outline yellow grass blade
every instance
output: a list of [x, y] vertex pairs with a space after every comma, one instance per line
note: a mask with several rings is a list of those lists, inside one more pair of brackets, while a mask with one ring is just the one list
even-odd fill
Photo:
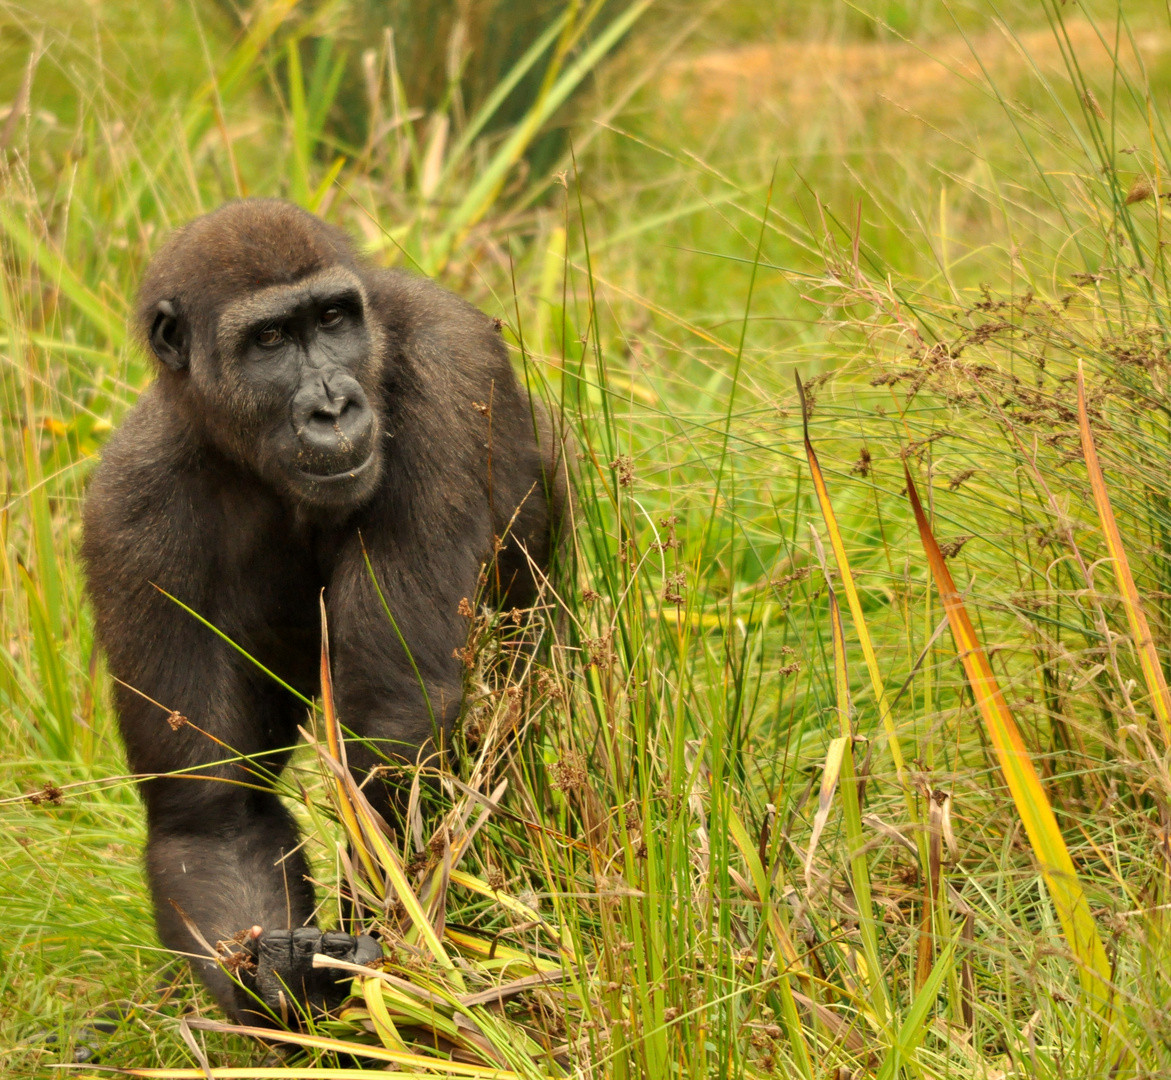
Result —
[[563, 965], [543, 957], [530, 954], [522, 950], [501, 944], [497, 941], [445, 927], [443, 936], [462, 952], [477, 958], [481, 963], [485, 963], [491, 958], [512, 969], [526, 969], [536, 973], [554, 973], [564, 970]]
[[799, 376], [795, 376], [802, 410], [805, 449], [817, 497], [833, 550], [836, 564], [867, 667], [880, 718], [887, 736], [891, 754], [899, 781], [903, 789], [912, 820], [918, 820], [913, 794], [905, 779], [905, 761], [878, 664], [877, 657], [865, 621], [860, 601], [840, 531], [817, 456], [809, 436], [807, 406], [803, 387]]
[[391, 887], [403, 905], [413, 927], [434, 957], [445, 970], [448, 978], [462, 992], [464, 988], [462, 975], [444, 949], [416, 894], [410, 885], [400, 858], [388, 842], [376, 817], [376, 813], [345, 767], [327, 755], [322, 755], [322, 760], [344, 786], [344, 792], [359, 823], [359, 835], [369, 847], [370, 854], [385, 873]]
[[1106, 1015], [1110, 1000], [1110, 965], [1070, 855], [1049, 802], [1014, 719], [1003, 696], [929, 525], [909, 470], [905, 467], [906, 485], [925, 552], [952, 631], [955, 643], [973, 694], [1053, 902], [1070, 948], [1078, 962], [1083, 991], [1089, 1004], [1099, 1015]]
[[[395, 1050], [371, 1044], [356, 1044], [326, 1036], [245, 1025], [234, 1025], [211, 1020], [193, 1019], [188, 1023], [195, 1029], [232, 1034], [343, 1053], [360, 1052], [363, 1057], [420, 1070], [429, 1070], [434, 1074], [475, 1078], [482, 1080], [512, 1080], [519, 1074], [510, 1070], [448, 1060], [420, 1054]], [[129, 1075], [167, 1077], [205, 1077], [203, 1070], [143, 1069]], [[247, 1070], [215, 1069], [212, 1076], [235, 1077], [253, 1075]], [[296, 1075], [319, 1075], [303, 1069]]]
[[335, 705], [329, 659], [327, 619], [323, 595], [321, 601], [322, 641], [321, 670], [322, 706], [329, 753], [321, 757], [335, 778], [338, 802], [352, 845], [356, 847], [373, 884], [384, 891], [387, 880], [403, 905], [415, 930], [458, 988], [463, 989], [462, 977], [444, 948], [408, 880], [400, 859], [386, 840], [372, 807], [354, 781], [346, 765], [344, 742]]
[[493, 888], [485, 881], [465, 871], [455, 869], [451, 871], [451, 882], [494, 901], [524, 920], [539, 923], [543, 922], [539, 913], [512, 895]]
[[[840, 736], [831, 743], [826, 766], [828, 772], [836, 743], [842, 743], [840, 759], [836, 766], [850, 866], [850, 874], [859, 914], [859, 930], [863, 945], [865, 972], [859, 957], [859, 975], [872, 994], [872, 1010], [883, 1028], [890, 1014], [890, 1003], [883, 978], [873, 911], [872, 892], [866, 855], [855, 767], [847, 659], [841, 611], [825, 559], [823, 546], [815, 528], [810, 526], [817, 558], [825, 577], [833, 644], [834, 673]], [[828, 802], [820, 803], [814, 825], [814, 835], [819, 834], [824, 823], [823, 810], [828, 812]], [[810, 857], [806, 863], [806, 880], [809, 881]], [[823, 776], [822, 795], [826, 793], [826, 777]], [[811, 855], [815, 840], [811, 840]]]
[[[64, 1074], [82, 1080], [101, 1080], [113, 1076], [124, 1076], [165, 1080], [206, 1080], [209, 1076], [214, 1080], [303, 1080], [307, 1077], [317, 1080], [368, 1080], [373, 1075], [372, 1070], [315, 1066], [310, 1069], [303, 1067], [245, 1067], [211, 1068], [209, 1072], [201, 1068], [122, 1068], [88, 1065], [89, 1072], [82, 1073], [68, 1072]], [[467, 1076], [462, 1072], [455, 1072], [445, 1068], [443, 1063], [438, 1062], [426, 1071], [394, 1072], [395, 1080], [437, 1080], [444, 1076]], [[516, 1073], [504, 1069], [474, 1075], [499, 1080], [516, 1077]], [[61, 1065], [61, 1069], [70, 1069], [69, 1065]], [[92, 1072], [96, 1068], [103, 1069], [100, 1073]]]
[[386, 1048], [408, 1053], [408, 1047], [400, 1035], [389, 1013], [383, 997], [383, 986], [380, 980], [376, 978], [361, 979], [362, 994], [366, 1004], [377, 1035]]
[[[450, 875], [451, 882], [496, 902], [522, 920], [539, 923], [541, 928], [549, 937], [568, 963], [575, 964], [579, 961], [570, 936], [566, 931], [559, 935], [555, 926], [514, 896], [493, 888], [486, 882], [465, 871], [453, 869]], [[539, 966], [543, 966], [544, 961], [519, 953]], [[445, 936], [458, 940], [454, 937], [445, 928]], [[553, 968], [559, 965], [551, 964]]]
[[840, 736], [852, 743], [854, 733], [850, 713], [849, 674], [847, 663], [844, 634], [840, 608], [828, 571], [824, 563], [824, 552], [815, 529], [811, 527], [819, 560], [822, 565], [829, 600], [835, 687]]
[[1081, 443], [1094, 499], [1109, 553], [1113, 563], [1115, 577], [1126, 613], [1135, 649], [1138, 653], [1152, 708], [1158, 720], [1165, 747], [1171, 748], [1171, 698], [1118, 529], [1097, 454], [1087, 412], [1083, 368], [1079, 359], [1078, 368], [1078, 408]]

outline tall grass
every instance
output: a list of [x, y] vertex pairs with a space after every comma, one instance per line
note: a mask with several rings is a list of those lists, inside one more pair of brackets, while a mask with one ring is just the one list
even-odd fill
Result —
[[[9, 720], [4, 893], [11, 895], [2, 1020], [18, 1075], [55, 1056], [39, 1038], [114, 997], [134, 1002], [105, 1051], [110, 1064], [196, 1076], [263, 1055], [211, 1018], [175, 1022], [173, 1002], [207, 1009], [177, 974], [162, 1002], [133, 853], [140, 833], [70, 552], [86, 463], [148, 374], [124, 333], [124, 301], [159, 230], [234, 191], [285, 191], [366, 236], [376, 258], [414, 263], [471, 293], [504, 318], [520, 372], [575, 434], [572, 554], [532, 613], [468, 610], [467, 691], [458, 758], [404, 773], [412, 809], [393, 843], [375, 826], [345, 770], [328, 692], [283, 787], [304, 819], [327, 912], [347, 893], [391, 942], [385, 973], [357, 978], [351, 1005], [298, 1042], [310, 1065], [233, 1075], [347, 1074], [346, 1046], [406, 1071], [498, 1076], [1158, 1076], [1171, 1068], [1167, 905], [1171, 870], [1166, 692], [1169, 361], [1163, 217], [1169, 147], [1159, 110], [1166, 30], [1111, 6], [1102, 22], [1053, 3], [1039, 28], [1017, 13], [989, 35], [967, 9], [930, 49], [958, 70], [944, 103], [919, 97], [903, 112], [793, 82], [775, 92], [807, 97], [780, 140], [743, 99], [715, 132], [693, 127], [725, 106], [752, 54], [736, 54], [716, 87], [703, 82], [720, 56], [681, 62], [632, 97], [633, 109], [577, 136], [562, 179], [516, 183], [524, 148], [584, 76], [570, 55], [597, 61], [640, 9], [568, 8], [530, 55], [546, 75], [525, 122], [483, 141], [488, 116], [417, 115], [400, 94], [390, 50], [375, 64], [380, 137], [355, 154], [329, 138], [337, 56], [323, 44], [309, 66], [297, 39], [309, 25], [278, 4], [258, 8], [243, 39], [168, 101], [137, 97], [78, 35], [68, 47], [91, 58], [75, 135], [85, 155], [37, 141], [37, 81], [12, 139], [4, 201], [5, 565], [0, 699]], [[841, 36], [805, 45], [865, 84], [865, 64], [910, 63], [893, 15], [859, 37], [853, 8]], [[561, 50], [594, 17], [597, 54]]]

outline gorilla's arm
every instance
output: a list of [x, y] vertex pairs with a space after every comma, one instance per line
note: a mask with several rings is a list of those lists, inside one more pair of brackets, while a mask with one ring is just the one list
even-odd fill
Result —
[[[342, 723], [369, 744], [347, 742], [349, 765], [362, 774], [386, 759], [414, 763], [421, 747], [426, 758], [445, 746], [461, 704], [463, 667], [452, 648], [463, 644], [468, 626], [457, 612], [461, 596], [474, 598], [480, 555], [469, 546], [463, 552], [446, 537], [433, 535], [425, 550], [405, 551], [394, 542], [394, 533], [368, 520], [372, 527], [343, 547], [326, 593], [335, 694]], [[388, 813], [391, 787], [376, 784], [366, 790], [381, 812]]]
[[410, 760], [429, 742], [431, 753], [447, 738], [460, 707], [465, 669], [453, 650], [465, 644], [468, 623], [459, 613], [461, 599], [525, 607], [536, 593], [531, 564], [545, 566], [549, 557], [551, 512], [560, 513], [560, 452], [546, 418], [518, 384], [497, 325], [474, 307], [428, 281], [398, 271], [371, 272], [368, 283], [374, 311], [384, 322], [388, 346], [381, 391], [385, 422], [384, 472], [376, 498], [354, 516], [333, 566], [327, 591], [335, 688], [344, 725], [377, 744], [377, 754], [359, 745], [348, 751], [351, 765], [366, 771], [382, 756]]
[[[277, 974], [301, 997], [323, 997], [322, 972], [309, 972], [309, 986], [301, 986], [286, 928], [301, 926], [312, 914], [313, 896], [293, 819], [266, 784], [265, 773], [280, 771], [305, 707], [159, 590], [165, 589], [237, 641], [248, 642], [248, 616], [262, 614], [266, 599], [248, 573], [247, 536], [258, 523], [244, 514], [233, 514], [231, 542], [220, 535], [224, 520], [196, 464], [174, 459], [161, 469], [151, 428], [132, 416], [104, 455], [110, 467], [98, 477], [86, 506], [85, 557], [102, 639], [114, 677], [117, 711], [131, 769], [138, 774], [169, 774], [142, 782], [148, 829], [146, 864], [160, 938], [167, 947], [186, 954], [203, 954], [183, 918], [190, 918], [212, 946], [254, 926], [287, 932], [259, 943], [263, 995], [276, 1005]], [[205, 957], [194, 963], [228, 1014], [241, 1016], [235, 986], [214, 961]], [[300, 942], [302, 952], [320, 951], [317, 942]], [[232, 760], [237, 754], [253, 757], [253, 762]]]

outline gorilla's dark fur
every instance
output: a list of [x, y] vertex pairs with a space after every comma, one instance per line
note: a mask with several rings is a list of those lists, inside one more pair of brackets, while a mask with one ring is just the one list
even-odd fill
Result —
[[[283, 980], [300, 998], [329, 1005], [337, 990], [304, 960], [320, 950], [362, 958], [364, 941], [297, 928], [311, 918], [314, 900], [293, 820], [273, 793], [221, 781], [255, 781], [237, 765], [224, 765], [224, 744], [280, 772], [306, 713], [305, 705], [158, 590], [179, 599], [306, 697], [319, 691], [319, 591], [324, 588], [339, 716], [350, 730], [411, 761], [434, 732], [418, 679], [372, 584], [362, 545], [446, 733], [460, 706], [462, 666], [452, 651], [466, 640], [459, 600], [473, 597], [497, 537], [507, 537], [491, 580], [503, 584], [497, 603], [524, 606], [534, 595], [533, 564], [545, 566], [556, 516], [558, 452], [547, 423], [519, 386], [494, 322], [445, 290], [408, 274], [371, 268], [356, 256], [346, 235], [281, 201], [247, 200], [228, 204], [179, 230], [156, 255], [142, 287], [137, 322], [160, 363], [159, 375], [110, 441], [86, 499], [83, 552], [99, 637], [116, 680], [116, 703], [131, 768], [138, 774], [187, 773], [142, 781], [148, 822], [146, 861], [161, 939], [175, 951], [199, 951], [175, 904], [212, 944], [254, 926], [265, 931], [252, 944], [262, 963], [251, 983], [272, 1008]], [[200, 972], [228, 1013], [239, 1017], [249, 1010], [221, 969], [207, 961]], [[363, 773], [376, 762], [369, 748], [350, 744], [350, 765]], [[386, 809], [391, 795], [377, 782], [366, 790]], [[191, 721], [172, 731], [167, 709]]]

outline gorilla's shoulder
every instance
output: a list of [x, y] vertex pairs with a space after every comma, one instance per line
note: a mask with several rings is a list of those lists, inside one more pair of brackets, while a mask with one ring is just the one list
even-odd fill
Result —
[[198, 467], [200, 455], [197, 439], [183, 413], [174, 406], [156, 383], [146, 389], [102, 450], [100, 462], [92, 478], [86, 504], [86, 517], [136, 517], [152, 509], [160, 510], [180, 495], [184, 477], [194, 474]]
[[486, 417], [491, 411], [491, 429], [495, 434], [492, 454], [497, 467], [507, 468], [528, 453], [532, 440], [532, 414], [500, 331], [500, 324], [471, 304], [426, 278], [401, 270], [373, 270], [365, 279], [370, 305], [387, 336], [387, 353], [383, 376], [384, 406], [402, 448], [410, 438], [420, 457], [432, 461], [441, 458], [449, 470], [461, 470], [477, 486], [485, 475]]
[[118, 471], [129, 470], [133, 473], [157, 473], [163, 464], [177, 470], [192, 460], [199, 440], [183, 413], [157, 382], [145, 389], [106, 445], [102, 454], [103, 466], [116, 462]]
[[428, 279], [403, 270], [379, 270], [368, 271], [366, 282], [373, 312], [388, 335], [391, 355], [398, 354], [408, 361], [422, 377], [448, 378], [462, 374], [476, 381], [484, 376], [496, 377], [510, 361], [496, 322], [473, 305]]
[[472, 304], [428, 278], [404, 269], [384, 269], [376, 268], [367, 270], [363, 278], [380, 314], [392, 325], [413, 324], [415, 329], [423, 332], [453, 325], [489, 332], [493, 330], [493, 321]]

